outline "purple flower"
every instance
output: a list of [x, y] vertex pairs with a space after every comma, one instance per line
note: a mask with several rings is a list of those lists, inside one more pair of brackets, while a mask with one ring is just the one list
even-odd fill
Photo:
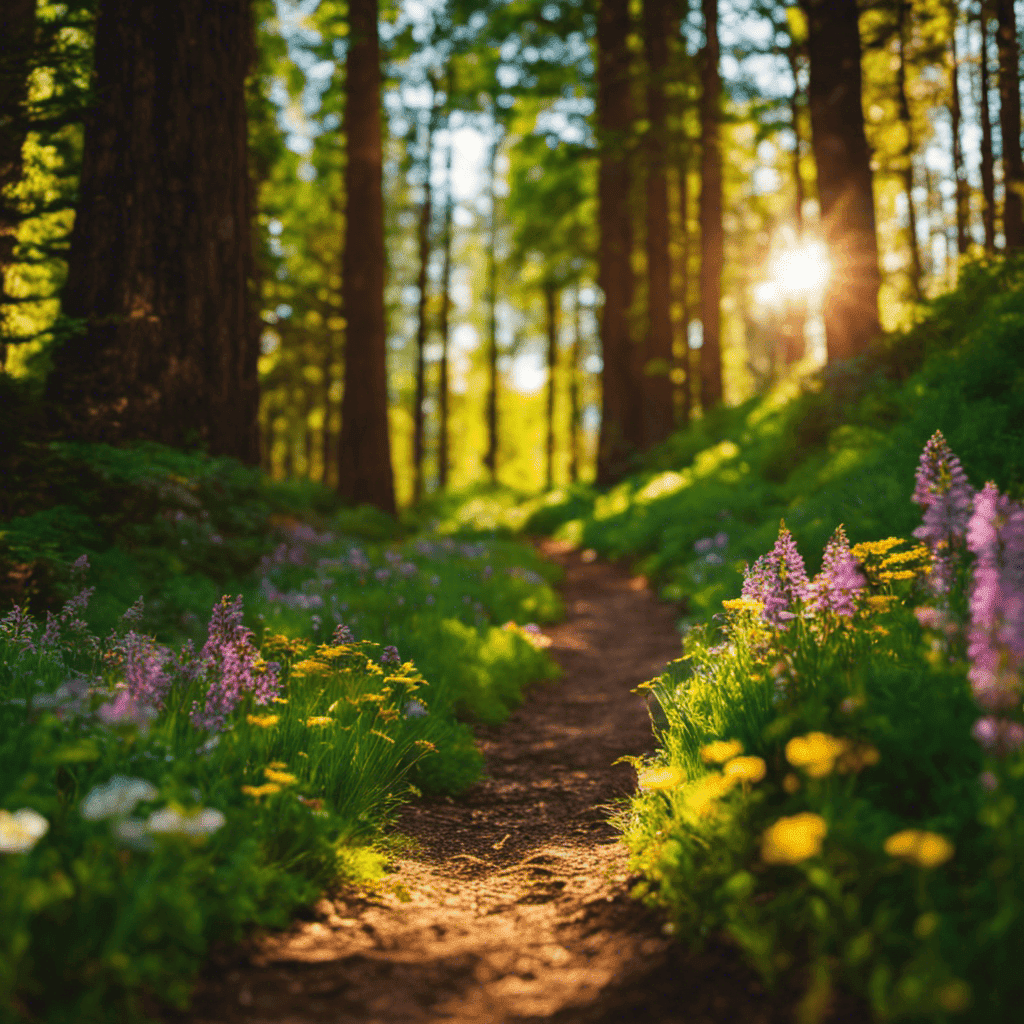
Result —
[[745, 569], [742, 597], [761, 603], [763, 607], [762, 616], [764, 620], [780, 627], [785, 621], [793, 618], [795, 605], [809, 596], [809, 585], [804, 563], [790, 532], [782, 522], [778, 538], [772, 550], [758, 559], [753, 566]]
[[831, 612], [849, 618], [853, 617], [855, 610], [855, 599], [857, 592], [865, 587], [866, 583], [855, 559], [850, 552], [849, 544], [844, 529], [840, 525], [826, 545], [821, 571], [809, 586], [808, 592], [811, 608], [814, 613]]
[[937, 431], [924, 447], [915, 476], [915, 488], [912, 498], [923, 510], [923, 523], [914, 532], [914, 536], [927, 544], [933, 555], [930, 582], [933, 593], [942, 594], [949, 592], [956, 560], [964, 544], [975, 492], [968, 481], [959, 460], [950, 449], [941, 432]]
[[390, 645], [385, 647], [380, 659], [382, 665], [388, 665], [401, 666], [401, 659], [396, 646]]
[[974, 737], [985, 750], [1000, 756], [1018, 751], [1024, 744], [1024, 726], [1015, 721], [988, 716], [977, 720], [971, 732]]
[[252, 642], [252, 632], [243, 625], [243, 606], [241, 596], [232, 601], [226, 595], [213, 608], [208, 629], [208, 638], [199, 656], [199, 675], [205, 675], [210, 680], [204, 704], [194, 703], [191, 722], [198, 728], [214, 731], [222, 729], [227, 718], [247, 694], [256, 704], [265, 705], [279, 695], [280, 687], [278, 663], [264, 663]]
[[15, 645], [23, 652], [36, 653], [37, 649], [35, 638], [38, 629], [37, 625], [27, 612], [16, 604], [11, 611], [0, 621], [0, 637]]
[[128, 689], [124, 689], [114, 700], [103, 705], [97, 711], [98, 716], [104, 724], [112, 726], [127, 726], [137, 728], [142, 732], [146, 732], [152, 719], [158, 714], [151, 704], [132, 696]]
[[169, 649], [159, 646], [150, 638], [130, 630], [111, 650], [123, 659], [125, 691], [131, 699], [161, 709], [174, 678], [168, 668], [174, 663]]
[[341, 645], [352, 643], [354, 639], [351, 629], [343, 623], [339, 623], [334, 631], [333, 638], [334, 643]]
[[977, 494], [967, 532], [967, 545], [976, 557], [970, 591], [971, 623], [968, 638], [969, 675], [976, 698], [983, 707], [993, 710], [1012, 707], [1020, 702], [1021, 674], [1024, 669], [1024, 506], [1010, 501], [991, 482]]

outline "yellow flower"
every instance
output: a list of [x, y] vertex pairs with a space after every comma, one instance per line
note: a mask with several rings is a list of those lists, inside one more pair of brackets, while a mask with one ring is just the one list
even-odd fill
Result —
[[259, 798], [265, 795], [276, 793], [281, 791], [281, 786], [273, 783], [267, 783], [260, 786], [256, 786], [242, 785], [241, 791], [246, 794], [254, 797]]
[[893, 602], [897, 600], [896, 595], [871, 595], [866, 598], [866, 607], [869, 612], [887, 612], [891, 607]]
[[723, 600], [723, 608], [727, 611], [733, 611], [740, 612], [747, 611], [759, 613], [763, 610], [763, 603], [745, 598]]
[[715, 801], [728, 794], [734, 787], [738, 780], [734, 777], [727, 777], [721, 774], [713, 774], [701, 779], [688, 789], [686, 796], [687, 802], [691, 809], [701, 815], [710, 814], [715, 808]]
[[906, 581], [914, 578], [917, 574], [914, 570], [896, 570], [894, 571], [886, 570], [879, 573], [879, 577], [880, 581], [885, 582]]
[[724, 741], [718, 740], [703, 746], [700, 752], [702, 760], [707, 764], [722, 764], [743, 753], [743, 744], [737, 740]]
[[292, 668], [292, 675], [296, 678], [303, 678], [307, 676], [326, 673], [330, 671], [330, 666], [323, 661], [317, 658], [310, 658], [297, 662]]
[[267, 729], [273, 727], [279, 722], [279, 715], [247, 715], [247, 720], [250, 724]]
[[762, 858], [767, 864], [796, 864], [820, 853], [823, 839], [827, 833], [827, 824], [821, 816], [808, 812], [804, 812], [793, 816], [781, 818], [766, 830], [762, 837]]
[[853, 546], [850, 553], [858, 560], [862, 562], [871, 555], [881, 556], [886, 554], [893, 548], [905, 542], [903, 538], [891, 537], [884, 540], [863, 542]]
[[332, 724], [334, 720], [329, 716], [312, 716], [307, 719], [307, 727], [312, 727], [327, 726]]
[[893, 834], [884, 842], [885, 853], [925, 868], [937, 867], [952, 858], [955, 852], [955, 847], [949, 840], [939, 834], [923, 830], [907, 829]]
[[288, 768], [287, 763], [280, 761], [274, 761], [269, 763], [268, 767], [272, 769], [279, 770], [284, 770]]
[[761, 757], [751, 756], [733, 758], [723, 768], [724, 775], [728, 778], [733, 778], [745, 783], [755, 783], [760, 781], [765, 777], [767, 769], [765, 761]]
[[685, 778], [683, 771], [679, 768], [674, 766], [658, 766], [646, 770], [638, 774], [638, 785], [641, 790], [665, 790], [677, 787]]
[[288, 785], [293, 784], [298, 781], [297, 776], [288, 772], [277, 770], [269, 767], [264, 769], [264, 776], [273, 783], [281, 785]]
[[813, 778], [820, 778], [831, 774], [835, 766], [836, 759], [848, 749], [850, 741], [837, 738], [821, 732], [811, 732], [805, 736], [792, 738], [787, 744], [785, 751], [787, 760], [795, 767], [801, 768]]

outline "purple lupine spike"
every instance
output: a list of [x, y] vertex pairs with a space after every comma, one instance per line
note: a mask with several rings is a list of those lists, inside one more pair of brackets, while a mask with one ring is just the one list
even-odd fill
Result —
[[976, 497], [967, 532], [967, 545], [976, 556], [970, 594], [971, 625], [968, 637], [969, 675], [977, 701], [990, 710], [1007, 709], [1019, 704], [1024, 664], [1024, 507], [1001, 494], [993, 483], [988, 483]]
[[826, 546], [821, 571], [810, 585], [808, 591], [811, 608], [814, 613], [832, 612], [850, 619], [854, 615], [856, 594], [867, 584], [851, 551], [843, 526], [839, 526]]
[[959, 460], [951, 450], [941, 432], [936, 431], [923, 450], [915, 476], [915, 487], [912, 498], [923, 510], [923, 523], [912, 534], [927, 545], [932, 553], [932, 568], [929, 581], [932, 591], [937, 594], [947, 594], [952, 582], [955, 561], [964, 545], [975, 493], [968, 480]]
[[389, 665], [400, 666], [401, 660], [397, 647], [389, 645], [385, 647], [380, 659], [382, 665]]
[[791, 533], [782, 522], [778, 538], [772, 550], [758, 559], [752, 568], [745, 569], [742, 597], [760, 602], [763, 607], [762, 616], [764, 620], [780, 627], [785, 621], [793, 618], [795, 605], [809, 596], [809, 584], [804, 563]]
[[155, 643], [151, 638], [129, 631], [115, 648], [124, 657], [124, 670], [126, 690], [132, 700], [150, 705], [157, 709], [162, 708], [173, 679], [168, 669], [173, 659], [170, 650]]

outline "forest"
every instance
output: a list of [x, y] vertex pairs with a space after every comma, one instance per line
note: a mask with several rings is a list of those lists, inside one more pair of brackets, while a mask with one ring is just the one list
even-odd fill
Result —
[[0, 1021], [639, 1021], [1015, 1021], [1024, 994], [1015, 959], [1024, 937], [1024, 176], [1019, 12], [1013, 0], [186, 0], [5, 0], [0, 22]]

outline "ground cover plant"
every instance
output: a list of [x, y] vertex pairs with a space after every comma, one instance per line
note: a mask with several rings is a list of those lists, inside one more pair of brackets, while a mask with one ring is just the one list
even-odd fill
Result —
[[801, 1021], [823, 1020], [837, 984], [861, 994], [877, 1019], [1009, 1021], [1024, 998], [1016, 952], [1024, 941], [1024, 841], [1018, 809], [1024, 796], [1024, 727], [1021, 712], [1024, 622], [1024, 507], [990, 483], [976, 491], [940, 432], [935, 434], [920, 457], [913, 497], [923, 521], [910, 538], [888, 537], [851, 546], [841, 526], [826, 545], [820, 573], [809, 579], [793, 536], [784, 524], [773, 549], [746, 570], [741, 595], [727, 600], [716, 620], [688, 635], [685, 655], [650, 685], [659, 706], [660, 753], [637, 764], [640, 790], [620, 822], [643, 881], [637, 894], [667, 909], [671, 928], [694, 945], [713, 932], [728, 933], [769, 981], [800, 965], [807, 990], [798, 1012]]
[[[154, 446], [126, 449], [81, 445], [42, 453], [62, 464], [72, 459], [81, 488], [69, 485], [7, 520], [3, 540], [9, 563], [33, 566], [35, 615], [17, 603], [0, 620], [0, 1003], [4, 1017], [55, 1021], [139, 1019], [161, 1001], [182, 1006], [210, 940], [236, 938], [253, 926], [284, 925], [294, 910], [340, 880], [381, 878], [390, 846], [388, 826], [399, 804], [421, 793], [458, 793], [479, 778], [483, 762], [466, 719], [501, 720], [522, 698], [525, 685], [554, 675], [536, 624], [561, 614], [551, 570], [520, 542], [411, 533], [378, 512], [340, 508], [314, 488], [278, 487], [229, 460], [211, 460]], [[157, 608], [124, 593], [142, 579]], [[58, 980], [49, 968], [55, 957], [64, 965]]]

